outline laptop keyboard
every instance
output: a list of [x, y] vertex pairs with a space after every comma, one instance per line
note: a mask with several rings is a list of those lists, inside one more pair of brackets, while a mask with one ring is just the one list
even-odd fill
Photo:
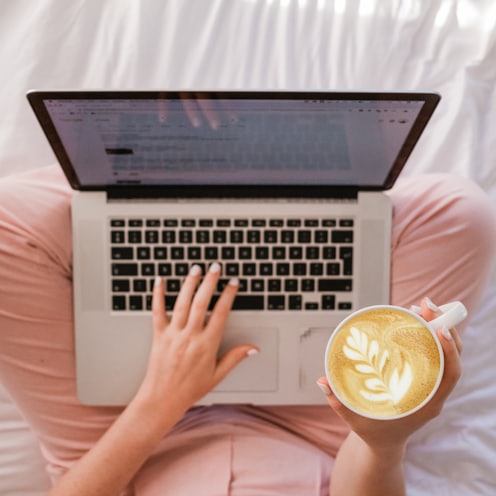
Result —
[[201, 217], [180, 219], [162, 218], [110, 218], [112, 307], [114, 311], [149, 311], [151, 307], [151, 295], [155, 277], [162, 276], [166, 283], [166, 309], [172, 309], [183, 279], [193, 264], [201, 265], [204, 273], [212, 262], [219, 262], [222, 267], [222, 275], [211, 303], [212, 307], [220, 293], [231, 277], [238, 277], [240, 284], [233, 310], [264, 310], [285, 311], [352, 310], [354, 222], [352, 218], [266, 218], [240, 218], [206, 219]]

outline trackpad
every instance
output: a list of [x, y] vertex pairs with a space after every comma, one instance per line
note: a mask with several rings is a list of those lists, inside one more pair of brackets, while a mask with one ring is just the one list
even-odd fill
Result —
[[242, 361], [213, 391], [218, 392], [255, 391], [276, 391], [278, 384], [278, 328], [231, 328], [227, 329], [220, 347], [219, 356], [223, 355], [228, 350], [238, 344], [252, 344], [258, 347], [260, 351], [258, 354], [249, 357]]

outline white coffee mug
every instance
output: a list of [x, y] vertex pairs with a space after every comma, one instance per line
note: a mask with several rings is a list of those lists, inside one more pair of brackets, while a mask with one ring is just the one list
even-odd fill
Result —
[[456, 301], [440, 306], [441, 314], [430, 321], [426, 321], [419, 315], [402, 307], [391, 305], [380, 305], [363, 308], [351, 314], [336, 327], [327, 344], [325, 355], [325, 370], [330, 387], [339, 400], [350, 409], [363, 416], [378, 419], [392, 419], [410, 415], [424, 406], [437, 391], [444, 372], [444, 354], [436, 331], [441, 327], [453, 328], [467, 317], [467, 311], [463, 303]]

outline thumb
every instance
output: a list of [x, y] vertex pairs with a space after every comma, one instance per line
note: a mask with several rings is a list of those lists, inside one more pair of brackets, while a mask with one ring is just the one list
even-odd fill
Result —
[[234, 347], [224, 354], [218, 361], [215, 376], [215, 383], [217, 384], [223, 380], [238, 364], [246, 358], [259, 352], [259, 350], [252, 345], [239, 345]]

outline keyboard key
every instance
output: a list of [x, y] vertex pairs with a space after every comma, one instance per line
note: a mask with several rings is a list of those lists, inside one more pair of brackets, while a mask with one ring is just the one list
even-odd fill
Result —
[[143, 299], [141, 295], [131, 295], [129, 298], [129, 309], [133, 311], [136, 311], [143, 310]]
[[171, 259], [174, 260], [183, 260], [184, 258], [184, 248], [182, 247], [172, 247], [171, 250]]
[[113, 247], [111, 250], [111, 258], [115, 260], [124, 260], [133, 259], [134, 257], [133, 248], [131, 247]]
[[257, 230], [248, 230], [247, 233], [247, 242], [249, 243], [256, 244], [260, 243], [261, 239], [261, 231]]
[[288, 304], [288, 308], [291, 310], [301, 310], [302, 308], [302, 296], [300, 295], [290, 295], [288, 299], [289, 300]]
[[252, 251], [253, 253], [252, 247], [248, 246], [243, 246], [238, 248], [238, 258], [241, 260], [251, 260], [252, 258]]
[[155, 244], [159, 242], [159, 231], [145, 231], [145, 242], [151, 244]]
[[147, 290], [147, 283], [146, 279], [134, 279], [133, 282], [133, 292], [138, 293], [146, 292]]
[[211, 246], [205, 248], [205, 259], [208, 260], [218, 260], [219, 256], [218, 255], [218, 248], [216, 247]]
[[129, 219], [128, 221], [128, 225], [131, 227], [139, 227], [143, 226], [143, 220], [139, 219]]
[[153, 251], [154, 253], [154, 258], [157, 260], [163, 260], [167, 259], [167, 248], [165, 247], [155, 247]]
[[149, 260], [151, 256], [150, 248], [145, 246], [141, 247], [138, 247], [137, 250], [137, 258], [140, 260]]
[[196, 220], [192, 219], [182, 219], [181, 222], [181, 226], [184, 227], [195, 227], [196, 225]]
[[284, 284], [284, 290], [287, 292], [296, 292], [298, 289], [298, 280], [296, 279], [285, 279]]
[[141, 266], [141, 275], [146, 276], [154, 276], [155, 274], [155, 265], [152, 263], [142, 263]]
[[251, 276], [256, 275], [256, 264], [254, 263], [243, 263], [242, 266], [242, 274], [245, 276]]
[[352, 243], [353, 241], [353, 231], [343, 230], [333, 230], [331, 234], [331, 241], [334, 243]]
[[314, 233], [314, 242], [317, 243], [328, 243], [328, 231], [322, 230], [316, 230]]
[[310, 243], [311, 241], [312, 236], [312, 232], [308, 230], [301, 230], [303, 231], [298, 231], [297, 237], [298, 241], [298, 243]]
[[120, 292], [129, 292], [130, 288], [130, 281], [127, 279], [113, 279], [112, 282], [112, 291], [117, 293]]
[[188, 260], [200, 260], [201, 258], [201, 248], [199, 247], [193, 246], [187, 248]]
[[252, 279], [251, 282], [251, 291], [256, 292], [263, 292], [265, 289], [265, 283], [264, 279]]
[[196, 242], [200, 244], [205, 244], [210, 243], [210, 232], [205, 230], [200, 230], [196, 232]]
[[294, 243], [295, 235], [295, 231], [283, 230], [281, 232], [281, 243], [285, 243], [287, 244]]
[[268, 309], [271, 310], [285, 310], [285, 296], [283, 295], [269, 295], [268, 298]]
[[118, 311], [122, 310], [126, 310], [126, 297], [124, 296], [113, 296], [112, 299], [112, 309]]
[[188, 230], [183, 230], [185, 231], [179, 231], [179, 242], [183, 244], [188, 244], [192, 243], [193, 239], [193, 232]]
[[333, 295], [328, 295], [324, 294], [321, 298], [321, 306], [323, 310], [334, 310], [335, 308], [335, 296]]
[[235, 251], [234, 247], [222, 247], [221, 250], [221, 259], [224, 260], [233, 260], [235, 257]]
[[242, 295], [238, 294], [235, 299], [233, 305], [233, 310], [264, 310], [264, 299], [263, 295]]
[[111, 271], [113, 276], [134, 276], [138, 275], [138, 264], [132, 263], [113, 263], [111, 266]]
[[305, 310], [318, 310], [318, 303], [314, 302], [306, 302], [305, 305]]
[[343, 262], [343, 274], [346, 275], [352, 275], [353, 271], [353, 248], [351, 247], [341, 247], [339, 253], [339, 255]]
[[134, 231], [128, 231], [128, 242], [132, 244], [141, 243], [142, 241], [142, 232], [133, 230]]
[[267, 243], [277, 243], [278, 239], [278, 232], [275, 230], [268, 230], [264, 231], [264, 242]]
[[123, 231], [117, 230], [119, 231], [114, 230], [112, 231], [111, 232], [111, 243], [116, 244], [121, 244], [125, 242], [125, 232]]
[[124, 219], [111, 219], [110, 222], [110, 226], [113, 227], [123, 227], [125, 226], [125, 222]]
[[175, 231], [169, 230], [165, 230], [163, 231], [162, 232], [162, 243], [167, 244], [172, 244], [176, 242], [176, 235]]
[[321, 292], [341, 292], [339, 291], [347, 292], [352, 291], [352, 279], [318, 279], [318, 290]]
[[276, 246], [272, 248], [272, 258], [276, 260], [285, 260], [286, 258], [286, 247]]
[[178, 279], [167, 279], [166, 282], [166, 292], [169, 293], [175, 293], [179, 292], [181, 284], [181, 281]]
[[258, 260], [267, 260], [269, 257], [269, 251], [268, 247], [256, 247], [255, 252], [255, 258]]
[[158, 266], [158, 274], [161, 276], [170, 276], [172, 273], [172, 264], [170, 263], [159, 263]]
[[179, 263], [175, 265], [175, 270], [174, 268], [175, 274], [175, 275], [180, 277], [185, 276], [188, 274], [189, 270], [189, 265], [186, 263]]

